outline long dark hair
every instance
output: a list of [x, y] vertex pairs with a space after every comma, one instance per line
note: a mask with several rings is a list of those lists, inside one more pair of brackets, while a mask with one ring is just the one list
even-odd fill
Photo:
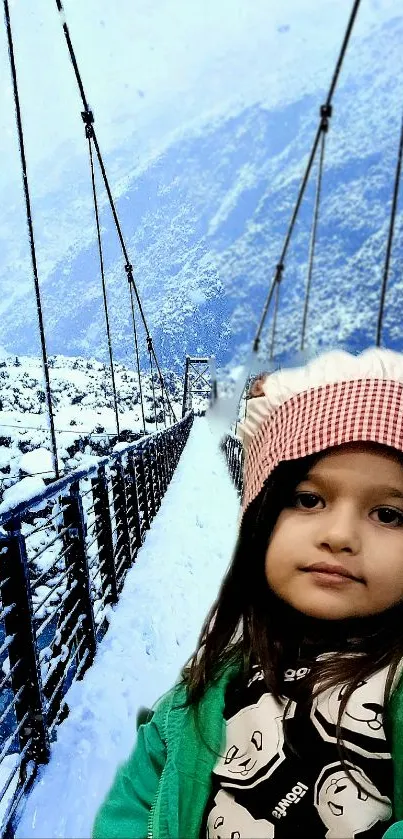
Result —
[[[268, 585], [265, 575], [265, 557], [272, 532], [281, 511], [290, 504], [296, 487], [323, 454], [281, 463], [273, 473], [258, 496], [245, 511], [232, 561], [222, 583], [219, 593], [204, 622], [195, 651], [182, 670], [182, 681], [187, 687], [186, 705], [197, 706], [209, 685], [219, 677], [228, 664], [238, 661], [244, 676], [250, 675], [251, 662], [256, 662], [261, 667], [267, 687], [278, 700], [283, 696], [284, 668], [289, 665], [290, 657], [298, 655], [298, 639], [320, 632], [323, 638], [330, 630], [335, 638], [334, 621], [320, 621], [303, 615], [278, 598]], [[399, 604], [381, 615], [338, 622], [337, 630], [348, 643], [334, 655], [319, 662], [313, 661], [310, 673], [304, 680], [304, 696], [309, 703], [322, 691], [342, 684], [347, 686], [340, 705], [337, 734], [339, 750], [344, 765], [341, 735], [341, 719], [349, 699], [359, 684], [386, 665], [391, 665], [386, 683], [384, 702], [388, 702], [397, 667], [403, 656], [403, 604]], [[350, 655], [355, 650], [361, 651], [359, 656]]]

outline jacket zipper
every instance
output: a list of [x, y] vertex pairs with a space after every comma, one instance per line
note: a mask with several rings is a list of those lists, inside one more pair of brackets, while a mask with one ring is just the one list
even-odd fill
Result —
[[[153, 823], [154, 813], [158, 798], [167, 763], [167, 759], [162, 771], [158, 784], [157, 789], [150, 811], [148, 822], [148, 826], [147, 839], [153, 839], [153, 835], [152, 830]], [[167, 721], [169, 712], [168, 708], [164, 721], [163, 741], [167, 750]]]
[[159, 788], [158, 784], [157, 792], [151, 807], [148, 822], [148, 826], [147, 839], [152, 839], [152, 829], [153, 819], [155, 807], [157, 801]]

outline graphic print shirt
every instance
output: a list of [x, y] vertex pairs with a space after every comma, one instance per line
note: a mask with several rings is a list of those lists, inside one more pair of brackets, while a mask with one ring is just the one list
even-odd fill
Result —
[[284, 695], [291, 700], [284, 720], [287, 701], [278, 702], [266, 687], [261, 669], [254, 664], [247, 685], [239, 678], [228, 685], [225, 702], [225, 743], [222, 757], [217, 762], [212, 777], [213, 787], [204, 815], [200, 839], [302, 839], [380, 839], [392, 820], [393, 767], [383, 725], [383, 697], [388, 668], [383, 669], [359, 685], [349, 700], [342, 719], [342, 738], [348, 753], [346, 762], [352, 777], [363, 787], [359, 790], [345, 772], [337, 749], [336, 726], [339, 708], [345, 688], [338, 687], [322, 692], [305, 711], [298, 714], [298, 696], [309, 669], [305, 666], [286, 670], [284, 677]]

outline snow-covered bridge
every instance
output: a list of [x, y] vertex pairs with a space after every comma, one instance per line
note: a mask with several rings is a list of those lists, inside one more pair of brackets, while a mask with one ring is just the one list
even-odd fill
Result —
[[81, 681], [75, 683], [68, 694], [69, 716], [60, 726], [49, 764], [44, 768], [29, 798], [16, 833], [16, 837], [88, 837], [96, 811], [111, 782], [118, 763], [125, 759], [135, 740], [137, 711], [142, 704], [149, 706], [174, 683], [183, 664], [194, 648], [205, 615], [217, 593], [235, 542], [239, 504], [238, 496], [231, 482], [224, 458], [206, 418], [195, 419], [190, 436], [163, 502], [135, 564], [128, 573], [118, 604], [114, 607], [107, 633], [98, 649], [94, 662]]
[[[56, 287], [54, 306], [80, 322], [83, 300], [102, 298], [103, 351], [108, 360], [102, 371], [85, 362], [85, 373], [74, 359], [68, 378], [64, 366], [48, 354], [13, 43], [13, 4], [3, 1], [45, 385], [37, 388], [33, 364], [28, 377], [16, 357], [17, 373], [3, 370], [2, 419], [10, 430], [14, 425], [15, 400], [31, 415], [4, 436], [0, 467], [9, 471], [3, 476], [3, 503], [0, 508], [0, 823], [10, 824], [20, 800], [26, 805], [17, 828], [17, 837], [89, 836], [94, 815], [113, 777], [117, 764], [126, 757], [134, 739], [138, 706], [151, 705], [174, 681], [195, 645], [202, 620], [214, 598], [229, 560], [236, 532], [238, 504], [216, 436], [206, 420], [197, 420], [186, 443], [192, 419], [187, 402], [188, 356], [184, 391], [171, 370], [163, 374], [136, 281], [139, 272], [133, 267], [94, 126], [61, 0], [55, 0], [82, 102], [83, 137], [89, 153], [100, 288], [88, 287], [87, 271], [80, 270], [80, 283], [63, 266], [71, 291], [79, 303], [79, 319]], [[265, 333], [270, 317], [270, 365], [285, 361], [284, 353], [305, 350], [308, 323], [314, 339], [310, 349], [322, 345], [323, 324], [329, 311], [334, 331], [334, 300], [327, 293], [319, 297], [322, 306], [311, 305], [327, 135], [333, 122], [333, 99], [361, 0], [355, 0], [326, 99], [321, 102], [317, 130], [253, 343], [253, 358], [267, 370], [267, 342]], [[120, 267], [112, 272], [124, 282], [118, 289], [123, 315], [114, 335], [104, 270], [104, 251], [111, 249], [111, 230], [99, 224], [100, 188], [105, 189], [119, 245]], [[306, 280], [303, 271], [294, 272], [292, 294], [284, 293], [284, 279], [295, 229], [301, 237], [300, 212], [316, 172], [312, 224], [301, 228], [309, 248]], [[233, 307], [230, 328], [238, 336], [236, 320], [244, 327], [260, 295], [249, 295], [243, 279], [257, 267], [258, 287], [266, 282], [268, 249], [262, 246], [262, 228], [242, 269], [242, 299], [248, 307]], [[396, 222], [403, 143], [403, 128], [400, 135], [376, 333], [377, 346], [382, 340], [384, 305]], [[176, 315], [193, 313], [193, 306], [183, 305], [170, 273], [169, 295], [174, 288], [175, 321], [161, 329], [159, 351], [176, 337]], [[114, 345], [128, 319], [134, 375], [117, 362]], [[49, 506], [41, 521], [37, 504], [23, 507], [21, 494], [33, 480], [42, 488]], [[219, 327], [211, 329], [207, 347], [196, 351], [216, 352], [220, 334], [229, 335], [221, 313], [232, 310], [227, 300], [218, 310]], [[224, 258], [229, 272], [226, 294], [239, 285], [239, 254], [235, 260]], [[226, 195], [210, 229], [224, 208], [225, 224], [233, 213], [233, 198], [243, 197], [238, 184], [230, 201]], [[265, 183], [255, 191], [266, 210], [270, 207], [266, 163], [262, 169]], [[350, 317], [354, 342], [374, 340]], [[230, 443], [236, 481], [243, 460], [233, 441]], [[281, 151], [281, 185], [295, 183], [295, 160], [292, 154], [292, 177], [284, 177], [284, 156]], [[203, 255], [202, 277], [211, 272], [205, 249], [191, 245]], [[327, 265], [327, 277], [335, 279], [341, 259]], [[161, 278], [153, 260], [151, 285], [159, 287]], [[208, 298], [192, 287], [192, 301], [204, 304]], [[186, 279], [194, 281], [193, 263], [185, 259]], [[93, 417], [91, 391], [101, 391]], [[28, 801], [25, 798], [38, 766], [41, 768]], [[45, 404], [49, 424], [45, 429], [40, 406]], [[82, 455], [96, 459], [85, 471]], [[37, 444], [24, 440], [27, 431], [34, 432]], [[313, 311], [319, 312], [321, 330], [313, 323]], [[12, 485], [25, 473], [25, 487]], [[343, 288], [350, 304], [351, 281]], [[176, 345], [169, 356], [177, 365]], [[278, 191], [273, 202], [278, 219]], [[69, 716], [59, 725], [68, 703]], [[186, 352], [193, 343], [186, 334]], [[289, 305], [294, 299], [303, 312]], [[361, 311], [370, 325], [366, 306]]]

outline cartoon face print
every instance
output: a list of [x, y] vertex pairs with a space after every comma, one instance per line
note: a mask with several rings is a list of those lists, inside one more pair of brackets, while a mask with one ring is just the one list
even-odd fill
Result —
[[226, 787], [235, 787], [239, 788], [252, 787], [259, 783], [262, 779], [268, 777], [284, 759], [283, 748], [284, 741], [283, 724], [283, 706], [270, 694], [264, 693], [257, 704], [250, 705], [242, 709], [230, 719], [226, 723], [224, 754], [213, 771], [224, 779], [222, 783]]
[[[327, 839], [343, 839], [347, 836], [354, 837], [362, 831], [368, 830], [378, 822], [388, 820], [392, 814], [391, 802], [386, 796], [380, 796], [379, 792], [362, 770], [346, 762], [354, 780], [364, 788], [359, 790], [346, 773], [339, 761], [326, 767], [322, 772], [315, 786], [315, 803], [319, 816], [328, 829], [326, 835]], [[380, 800], [372, 799], [371, 794], [376, 795]]]
[[[365, 756], [384, 758], [390, 757], [383, 726], [383, 698], [387, 671], [387, 667], [360, 683], [348, 701], [342, 718], [343, 740], [350, 749]], [[320, 694], [313, 704], [311, 715], [312, 721], [326, 741], [337, 742], [336, 727], [340, 705], [346, 690], [346, 686], [333, 688]]]
[[274, 825], [263, 819], [259, 820], [255, 820], [246, 809], [234, 801], [233, 797], [221, 789], [215, 797], [215, 805], [209, 815], [207, 823], [207, 839], [250, 839], [252, 836], [256, 839], [274, 839]]

